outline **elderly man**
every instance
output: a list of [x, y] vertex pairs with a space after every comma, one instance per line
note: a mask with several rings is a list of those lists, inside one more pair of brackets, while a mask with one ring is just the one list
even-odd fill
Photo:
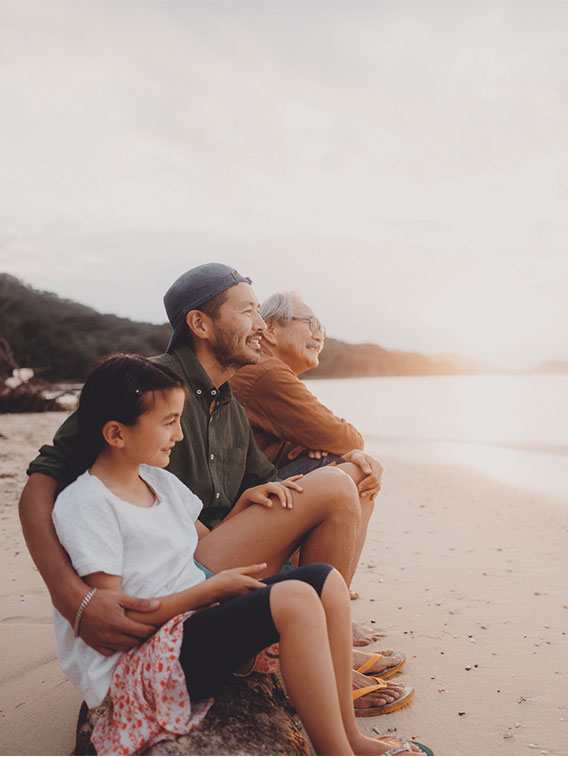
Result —
[[325, 465], [347, 462], [357, 465], [367, 475], [358, 485], [362, 515], [355, 558], [359, 559], [375, 498], [379, 492], [382, 468], [376, 460], [362, 452], [364, 441], [357, 429], [345, 420], [336, 416], [312, 394], [298, 376], [302, 373], [318, 365], [318, 356], [323, 346], [325, 331], [314, 312], [297, 293], [281, 293], [271, 296], [261, 307], [261, 312], [266, 328], [261, 346], [261, 361], [242, 367], [231, 380], [231, 386], [236, 397], [246, 407], [257, 444], [279, 469], [281, 478], [299, 473], [305, 473]]
[[[300, 546], [301, 563], [326, 562], [334, 565], [350, 582], [360, 511], [355, 485], [364, 477], [353, 464], [341, 470], [316, 471], [300, 481], [276, 482], [276, 470], [255, 445], [245, 412], [233, 398], [227, 381], [240, 366], [257, 362], [264, 325], [250, 281], [228, 266], [208, 263], [184, 273], [165, 294], [165, 305], [173, 330], [167, 353], [154, 359], [160, 364], [168, 366], [186, 382], [189, 390], [181, 421], [185, 439], [173, 449], [169, 468], [201, 498], [204, 504], [202, 519], [211, 531], [200, 540], [195, 557], [212, 572], [266, 561], [266, 575], [279, 571], [291, 553]], [[30, 477], [20, 499], [20, 515], [27, 545], [58, 610], [72, 625], [89, 589], [72, 567], [56, 536], [51, 517], [55, 494], [86, 467], [75, 414], [57, 431], [53, 446], [44, 446], [28, 470]], [[133, 647], [156, 629], [128, 618], [125, 610], [152, 611], [156, 605], [148, 600], [130, 597], [121, 592], [99, 589], [82, 614], [80, 633], [85, 642], [104, 654]], [[354, 702], [361, 712], [378, 707], [401, 706], [408, 697], [400, 686], [376, 687]], [[255, 486], [253, 498], [236, 514], [233, 507], [241, 491]], [[370, 667], [377, 672], [397, 664], [395, 656]], [[364, 688], [356, 678], [355, 688]]]

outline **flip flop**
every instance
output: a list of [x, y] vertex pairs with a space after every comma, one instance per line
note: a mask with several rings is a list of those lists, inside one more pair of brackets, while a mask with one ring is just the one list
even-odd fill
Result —
[[[402, 655], [403, 658], [401, 662], [396, 665], [387, 668], [375, 674], [367, 672], [384, 656], [378, 652], [374, 652], [360, 667], [354, 669], [358, 672], [373, 677], [377, 675], [384, 679], [388, 678], [401, 670], [406, 663], [406, 656]], [[394, 654], [401, 654], [397, 652]]]
[[[394, 701], [384, 705], [365, 708], [354, 708], [354, 713], [356, 717], [366, 717], [387, 714], [401, 709], [410, 703], [414, 695], [415, 691], [414, 687], [406, 684], [400, 696]], [[352, 695], [353, 702], [365, 695], [388, 687], [388, 683], [382, 679], [377, 677], [371, 677], [376, 683], [371, 685], [353, 690]]]
[[[414, 740], [407, 740], [399, 739], [388, 734], [385, 734], [377, 737], [377, 740], [386, 744], [392, 744], [392, 747], [388, 751], [383, 753], [383, 755], [397, 755], [404, 751], [408, 751], [411, 752], [410, 744], [413, 744], [419, 748], [423, 754], [433, 756], [434, 754], [430, 748]], [[418, 753], [416, 753], [417, 757], [418, 757]]]

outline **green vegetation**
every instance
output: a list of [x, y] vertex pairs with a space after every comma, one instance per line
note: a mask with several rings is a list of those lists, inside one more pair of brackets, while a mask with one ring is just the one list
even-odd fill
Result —
[[[7, 274], [0, 274], [0, 336], [9, 345], [15, 364], [20, 367], [32, 367], [38, 376], [47, 381], [83, 381], [102, 356], [115, 352], [133, 352], [148, 356], [162, 353], [165, 349], [171, 330], [168, 324], [156, 325], [137, 322], [111, 315], [103, 315], [90, 308], [47, 292], [35, 290]], [[13, 366], [0, 365], [0, 377], [11, 374]]]
[[[38, 379], [46, 381], [83, 381], [102, 356], [115, 352], [132, 352], [148, 356], [162, 353], [166, 347], [171, 331], [169, 324], [157, 325], [133, 321], [113, 315], [103, 315], [90, 308], [47, 292], [37, 291], [7, 274], [0, 274], [0, 337], [8, 346], [13, 356], [13, 361], [0, 361], [0, 376], [8, 376], [14, 367], [33, 367]], [[310, 378], [377, 376], [435, 375], [479, 372], [483, 367], [462, 360], [459, 366], [450, 358], [430, 358], [418, 353], [390, 351], [373, 344], [354, 345], [328, 338], [321, 354], [319, 367], [305, 374]]]

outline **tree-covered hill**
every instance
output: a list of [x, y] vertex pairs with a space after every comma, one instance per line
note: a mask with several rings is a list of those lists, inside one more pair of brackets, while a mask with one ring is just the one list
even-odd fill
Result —
[[[32, 367], [41, 378], [51, 381], [84, 380], [102, 356], [115, 352], [133, 352], [149, 356], [163, 352], [167, 344], [171, 330], [168, 324], [160, 325], [138, 322], [108, 314], [100, 314], [96, 310], [46, 292], [35, 290], [9, 274], [0, 274], [0, 337], [7, 343], [17, 365], [21, 367]], [[0, 371], [6, 374], [7, 366], [2, 365]]]
[[[36, 290], [8, 274], [0, 274], [0, 338], [9, 346], [17, 366], [33, 368], [38, 377], [50, 381], [83, 381], [102, 356], [115, 352], [132, 352], [149, 356], [162, 353], [165, 349], [171, 332], [169, 324], [155, 325], [99, 313], [93, 309], [50, 293]], [[350, 344], [329, 337], [321, 354], [319, 367], [305, 374], [305, 378], [432, 375], [480, 372], [484, 367], [461, 359], [459, 364], [450, 358], [431, 358], [415, 352], [389, 351], [374, 344]], [[0, 375], [8, 375], [14, 366], [0, 365]]]
[[485, 368], [476, 362], [461, 359], [458, 366], [451, 358], [431, 358], [416, 352], [390, 351], [375, 344], [351, 344], [328, 338], [320, 355], [319, 366], [304, 374], [302, 378], [309, 378], [383, 376], [443, 375], [482, 372]]

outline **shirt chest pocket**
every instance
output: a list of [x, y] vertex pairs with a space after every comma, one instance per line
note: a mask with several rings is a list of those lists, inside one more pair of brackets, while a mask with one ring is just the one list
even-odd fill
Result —
[[234, 501], [239, 491], [246, 467], [246, 458], [247, 448], [232, 447], [225, 450], [223, 457], [223, 473], [224, 489], [227, 496], [230, 501]]

